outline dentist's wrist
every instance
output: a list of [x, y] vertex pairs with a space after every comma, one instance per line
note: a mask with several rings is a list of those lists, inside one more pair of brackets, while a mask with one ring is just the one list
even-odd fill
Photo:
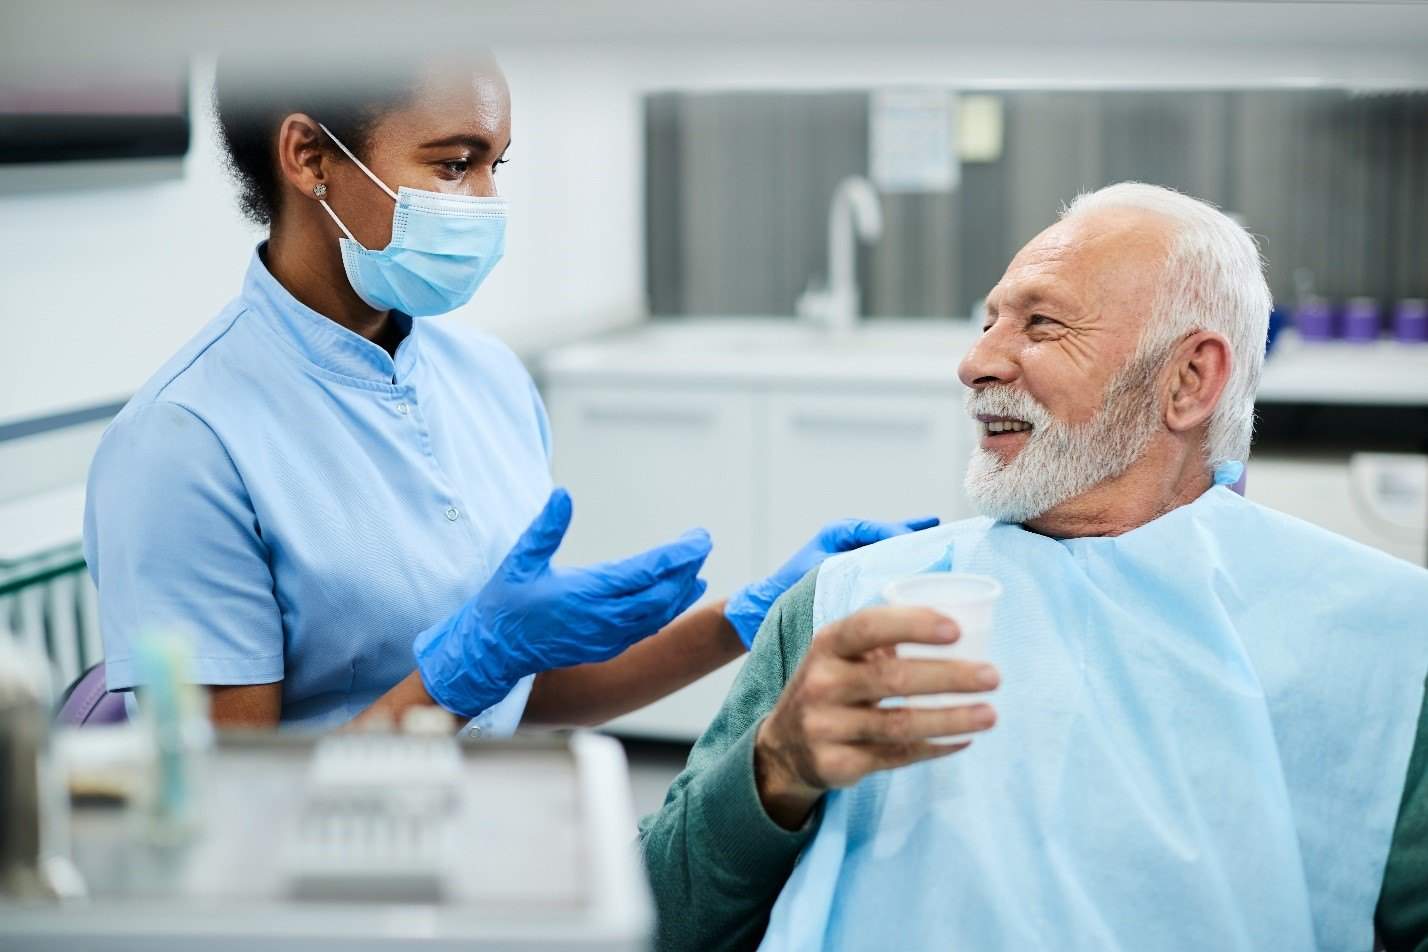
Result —
[[766, 580], [743, 587], [730, 596], [723, 608], [724, 617], [746, 649], [751, 648], [756, 634], [777, 596], [770, 597], [768, 592], [763, 590], [767, 584]]
[[[464, 717], [474, 717], [501, 700], [524, 675], [512, 672], [512, 658], [501, 656], [496, 652], [482, 650], [487, 640], [478, 633], [463, 629], [476, 624], [475, 619], [458, 614], [418, 634], [413, 644], [417, 673], [427, 693], [435, 703], [452, 713]], [[466, 649], [473, 644], [477, 646], [473, 652]]]
[[728, 599], [724, 599], [703, 607], [701, 611], [710, 613], [716, 639], [725, 645], [730, 650], [741, 654], [748, 650], [748, 646], [727, 614]]

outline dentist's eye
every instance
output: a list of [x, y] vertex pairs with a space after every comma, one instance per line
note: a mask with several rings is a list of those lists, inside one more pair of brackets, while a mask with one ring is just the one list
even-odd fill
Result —
[[492, 170], [493, 174], [497, 171], [499, 167], [509, 162], [509, 159], [502, 157], [492, 164]]
[[442, 167], [454, 177], [458, 178], [462, 176], [469, 170], [470, 164], [470, 159], [464, 159], [453, 160], [441, 163]]

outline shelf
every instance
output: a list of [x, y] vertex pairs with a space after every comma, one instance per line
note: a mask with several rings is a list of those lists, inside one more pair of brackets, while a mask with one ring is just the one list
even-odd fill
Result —
[[1428, 406], [1428, 344], [1402, 344], [1387, 340], [1368, 343], [1330, 342], [1306, 342], [1286, 331], [1267, 359], [1258, 398], [1259, 403], [1298, 403], [1401, 406]]

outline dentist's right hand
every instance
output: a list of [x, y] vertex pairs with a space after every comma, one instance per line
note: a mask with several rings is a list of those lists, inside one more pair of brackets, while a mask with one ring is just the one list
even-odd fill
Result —
[[482, 590], [452, 616], [421, 633], [414, 643], [418, 672], [433, 701], [461, 716], [473, 717], [502, 699], [521, 678], [540, 671], [608, 660], [663, 627], [700, 598], [707, 584], [697, 576], [712, 547], [708, 534], [702, 529], [691, 530], [673, 542], [624, 559], [581, 568], [555, 569], [549, 565], [571, 521], [572, 505], [567, 491], [558, 488]]

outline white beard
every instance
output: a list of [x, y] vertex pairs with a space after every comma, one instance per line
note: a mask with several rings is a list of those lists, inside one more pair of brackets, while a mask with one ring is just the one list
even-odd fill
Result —
[[1154, 393], [1162, 355], [1147, 359], [1134, 358], [1109, 381], [1098, 415], [1085, 424], [1066, 424], [1024, 391], [1002, 386], [968, 392], [966, 403], [970, 415], [985, 414], [1019, 419], [1034, 424], [1024, 448], [1007, 464], [994, 453], [978, 446], [970, 460], [963, 487], [978, 512], [1002, 522], [1024, 523], [1124, 472], [1143, 455], [1162, 424], [1162, 412]]

